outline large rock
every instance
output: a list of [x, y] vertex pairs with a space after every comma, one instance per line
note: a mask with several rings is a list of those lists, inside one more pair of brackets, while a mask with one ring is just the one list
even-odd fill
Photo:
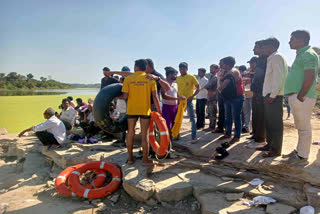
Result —
[[217, 192], [210, 192], [212, 193], [207, 193], [199, 195], [197, 198], [201, 205], [201, 213], [204, 214], [226, 214], [230, 213], [245, 214], [263, 214], [265, 213], [262, 209], [254, 207], [249, 207], [242, 204], [242, 202], [229, 202], [225, 200], [225, 194]]
[[307, 184], [304, 186], [304, 190], [307, 197], [308, 203], [308, 204], [316, 207], [320, 207], [320, 188], [315, 187], [310, 185], [311, 184]]
[[3, 157], [8, 157], [12, 156], [19, 157], [23, 157], [25, 155], [25, 151], [26, 149], [16, 141], [8, 141], [10, 142], [5, 142], [0, 144], [0, 156]]
[[154, 194], [155, 188], [155, 183], [154, 181], [147, 178], [148, 170], [150, 170], [149, 167], [142, 166], [142, 161], [138, 160], [133, 164], [127, 164], [122, 166], [123, 182], [123, 186], [126, 192], [135, 199], [139, 201], [145, 202], [149, 200]]
[[155, 196], [158, 201], [179, 201], [192, 194], [192, 185], [189, 183], [184, 181], [180, 178], [174, 174], [164, 173], [158, 173], [157, 175], [152, 178], [156, 183], [155, 188]]
[[266, 212], [269, 214], [290, 214], [296, 211], [296, 208], [294, 207], [279, 203], [274, 203], [276, 204], [271, 204], [267, 206], [267, 208]]

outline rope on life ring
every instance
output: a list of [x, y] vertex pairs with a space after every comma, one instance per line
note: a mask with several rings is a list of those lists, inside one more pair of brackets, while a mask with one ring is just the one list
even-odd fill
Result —
[[[158, 160], [161, 158], [158, 157], [165, 157], [161, 159], [165, 159], [168, 155], [170, 152], [171, 147], [171, 143], [169, 134], [165, 119], [157, 112], [151, 112], [151, 117], [149, 129], [149, 141], [152, 148], [155, 153]], [[155, 122], [158, 128], [158, 132], [160, 136], [160, 146], [157, 141], [155, 131], [154, 124]]]

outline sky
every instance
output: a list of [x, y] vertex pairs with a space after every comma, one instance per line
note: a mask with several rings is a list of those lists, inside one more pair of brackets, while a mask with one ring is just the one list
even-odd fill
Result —
[[123, 65], [129, 66], [133, 71], [134, 60], [142, 58], [150, 58], [154, 61], [156, 70], [164, 74], [164, 67], [169, 66], [177, 68], [179, 63], [185, 60], [189, 65], [189, 73], [196, 74], [199, 67], [208, 69], [211, 64], [217, 64], [221, 58], [228, 56], [234, 56], [236, 60], [236, 65], [244, 65], [253, 55], [252, 49], [255, 41], [273, 36], [279, 39], [281, 44], [279, 50], [286, 58], [288, 65], [291, 65], [295, 57], [295, 51], [291, 50], [288, 44], [291, 32], [298, 29], [307, 29], [311, 35], [310, 45], [320, 47], [320, 0], [226, 0], [222, 1], [214, 0], [158, 0], [67, 0], [46, 1], [40, 0], [0, 0], [0, 73], [16, 72], [24, 75], [31, 73], [37, 78], [50, 76], [56, 80], [68, 83], [99, 83], [102, 76], [102, 68], [106, 66], [113, 70], [120, 70]]

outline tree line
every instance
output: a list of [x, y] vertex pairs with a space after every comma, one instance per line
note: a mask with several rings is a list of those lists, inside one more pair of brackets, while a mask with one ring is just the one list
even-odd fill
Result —
[[40, 77], [40, 81], [33, 78], [35, 77], [30, 73], [25, 76], [17, 73], [15, 72], [11, 72], [6, 75], [5, 73], [0, 73], [0, 89], [6, 89], [10, 90], [19, 89], [67, 89], [72, 88], [74, 87], [68, 84], [64, 83], [63, 83], [53, 80], [48, 80], [48, 79], [44, 77]]

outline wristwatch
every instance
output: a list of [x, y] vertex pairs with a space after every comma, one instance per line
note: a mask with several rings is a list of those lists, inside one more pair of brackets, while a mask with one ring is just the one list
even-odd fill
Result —
[[158, 75], [158, 79], [156, 79], [157, 82], [161, 79]]

